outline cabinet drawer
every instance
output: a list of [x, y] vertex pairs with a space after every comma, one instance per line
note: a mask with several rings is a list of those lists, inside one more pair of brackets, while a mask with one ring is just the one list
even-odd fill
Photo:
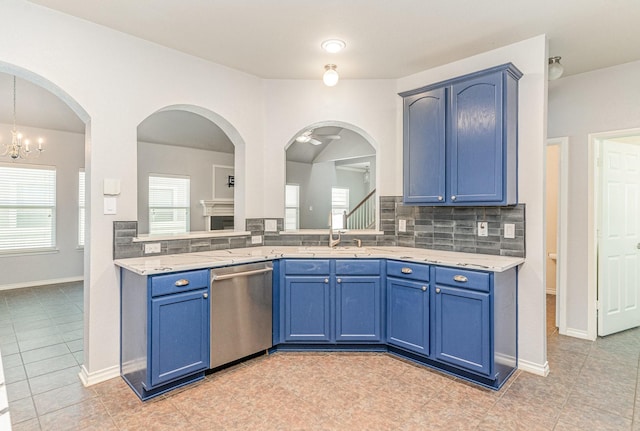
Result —
[[327, 259], [297, 259], [295, 260], [286, 260], [285, 267], [285, 274], [290, 275], [329, 275], [330, 271], [330, 261]]
[[387, 263], [387, 276], [424, 281], [429, 281], [429, 265], [425, 265], [412, 263], [393, 261], [389, 260]]
[[487, 292], [490, 290], [490, 274], [485, 272], [480, 272], [450, 268], [437, 267], [435, 276], [436, 284], [446, 285]]
[[380, 260], [345, 259], [338, 259], [336, 263], [335, 271], [336, 275], [380, 275]]
[[153, 297], [180, 292], [188, 291], [196, 289], [208, 288], [209, 284], [209, 270], [199, 270], [195, 271], [192, 271], [161, 275], [151, 277], [151, 296]]

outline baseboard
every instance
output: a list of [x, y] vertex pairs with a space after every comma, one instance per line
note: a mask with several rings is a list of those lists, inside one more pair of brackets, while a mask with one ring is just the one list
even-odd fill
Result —
[[549, 365], [547, 360], [544, 364], [535, 363], [520, 359], [518, 361], [518, 369], [537, 375], [546, 377], [549, 373]]
[[84, 386], [91, 386], [111, 379], [120, 376], [120, 369], [119, 364], [96, 372], [90, 373], [87, 371], [84, 365], [82, 365], [81, 370], [79, 374], [80, 379]]
[[593, 341], [593, 338], [589, 337], [589, 335], [587, 331], [574, 329], [572, 328], [567, 328], [566, 333], [560, 333], [560, 335], [564, 335], [577, 338], [586, 340]]
[[76, 277], [69, 277], [54, 279], [32, 281], [19, 283], [0, 285], [0, 291], [32, 287], [43, 286], [47, 285], [67, 283], [74, 282], [79, 282], [84, 280], [84, 276], [78, 276]]

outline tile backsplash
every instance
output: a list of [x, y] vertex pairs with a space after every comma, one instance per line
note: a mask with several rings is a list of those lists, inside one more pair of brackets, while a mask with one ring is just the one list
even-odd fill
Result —
[[[404, 205], [400, 196], [381, 196], [379, 212], [380, 220], [379, 227], [380, 234], [344, 234], [340, 245], [344, 246], [353, 245], [355, 239], [361, 239], [363, 246], [399, 246], [520, 257], [525, 257], [525, 204], [508, 207], [432, 207]], [[171, 254], [259, 246], [321, 246], [328, 244], [328, 234], [305, 234], [295, 235], [278, 233], [284, 230], [284, 220], [280, 218], [268, 218], [276, 221], [277, 231], [265, 231], [265, 218], [246, 219], [246, 229], [251, 234], [226, 237], [182, 239], [155, 241], [161, 243], [161, 252], [155, 255]], [[137, 235], [137, 221], [115, 221], [114, 228], [113, 255], [115, 259], [143, 256], [144, 242], [132, 242]], [[503, 233], [505, 223], [515, 224], [515, 239], [505, 239]], [[488, 225], [488, 237], [477, 237], [477, 223], [485, 220]], [[262, 236], [262, 244], [252, 244], [251, 236]], [[399, 230], [401, 221], [405, 226], [404, 233]]]

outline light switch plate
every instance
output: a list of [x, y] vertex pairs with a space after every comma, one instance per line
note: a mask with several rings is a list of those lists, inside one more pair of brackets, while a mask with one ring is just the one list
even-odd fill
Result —
[[277, 221], [274, 219], [266, 219], [265, 222], [265, 231], [268, 232], [276, 232], [277, 230]]
[[260, 235], [255, 235], [251, 236], [251, 243], [254, 244], [261, 244], [262, 242], [262, 236]]
[[514, 239], [515, 237], [515, 224], [504, 223], [504, 238], [509, 239]]
[[404, 219], [399, 219], [399, 223], [398, 230], [400, 232], [406, 232], [406, 220]]
[[117, 198], [113, 197], [104, 197], [104, 214], [107, 215], [113, 215], [117, 214]]
[[477, 230], [479, 238], [480, 237], [487, 237], [488, 235], [488, 222], [478, 222], [478, 226]]
[[144, 253], [147, 254], [160, 253], [161, 251], [161, 243], [157, 242], [159, 243], [148, 243], [144, 244]]

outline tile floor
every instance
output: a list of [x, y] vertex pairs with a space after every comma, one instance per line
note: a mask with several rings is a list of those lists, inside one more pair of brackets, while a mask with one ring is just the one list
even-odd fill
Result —
[[202, 381], [145, 403], [141, 403], [120, 377], [85, 389], [78, 381], [78, 365], [82, 360], [82, 288], [78, 285], [61, 285], [0, 292], [0, 348], [9, 381], [8, 390], [14, 430], [310, 430], [640, 430], [640, 412], [638, 363], [640, 354], [640, 328], [591, 342], [559, 336], [553, 325], [554, 302], [549, 300], [548, 356], [552, 372], [545, 378], [518, 371], [499, 392], [486, 390], [385, 354], [311, 354], [281, 353], [252, 360], [223, 371], [209, 375]]

